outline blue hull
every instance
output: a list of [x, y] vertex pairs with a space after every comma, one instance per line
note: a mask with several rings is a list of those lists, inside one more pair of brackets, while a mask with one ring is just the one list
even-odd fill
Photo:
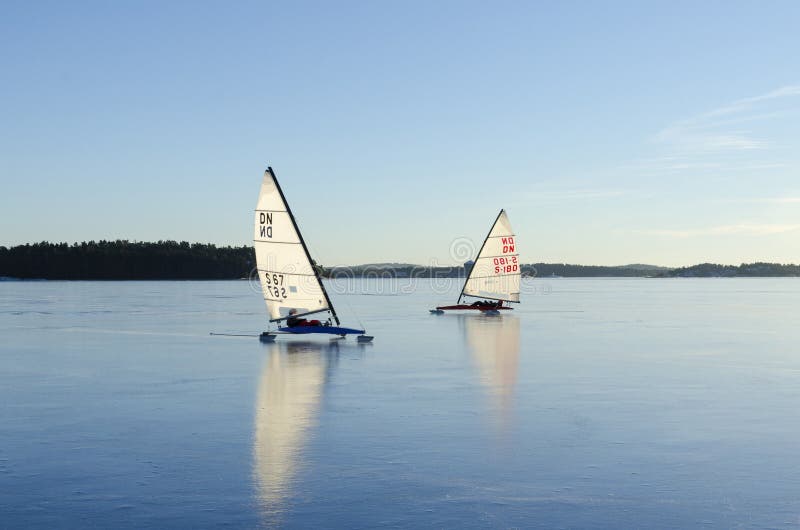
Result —
[[283, 327], [278, 329], [279, 332], [295, 334], [307, 334], [318, 333], [336, 335], [346, 335], [350, 334], [363, 335], [366, 331], [357, 329], [332, 326], [299, 326], [295, 327]]

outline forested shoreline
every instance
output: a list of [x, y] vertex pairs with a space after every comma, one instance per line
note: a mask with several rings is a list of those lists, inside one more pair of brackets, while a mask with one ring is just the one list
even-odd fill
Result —
[[[70, 244], [45, 242], [8, 247], [0, 246], [0, 278], [62, 280], [212, 280], [249, 278], [255, 271], [255, 254], [252, 246], [219, 246], [208, 244], [171, 241], [142, 242], [118, 241], [94, 241]], [[521, 265], [523, 276], [538, 277], [783, 277], [800, 276], [800, 266], [792, 264], [758, 263], [736, 265], [701, 264], [688, 267], [670, 268], [638, 264], [618, 266], [591, 266], [585, 265], [536, 263]], [[325, 277], [427, 278], [462, 277], [466, 275], [464, 266], [427, 266], [393, 263], [383, 263], [353, 266], [318, 267], [320, 274]]]
[[233, 279], [246, 277], [255, 266], [253, 247], [218, 247], [212, 244], [206, 244], [170, 241], [144, 242], [118, 241], [93, 241], [73, 244], [44, 242], [17, 246], [9, 248], [0, 247], [0, 277], [25, 279], [80, 280], [132, 280]]
[[694, 277], [795, 277], [800, 276], [800, 265], [790, 264], [783, 264], [756, 262], [757, 263], [743, 264], [737, 266], [707, 263], [692, 266], [673, 269], [658, 276], [679, 277], [687, 278]]

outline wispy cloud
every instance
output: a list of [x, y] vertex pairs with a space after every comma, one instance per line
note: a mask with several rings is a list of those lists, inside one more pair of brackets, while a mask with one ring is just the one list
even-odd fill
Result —
[[593, 200], [614, 198], [629, 195], [633, 192], [629, 190], [615, 189], [589, 189], [580, 188], [576, 189], [546, 190], [536, 190], [525, 194], [525, 200], [534, 201], [572, 201]]
[[761, 201], [766, 202], [780, 204], [800, 203], [800, 197], [779, 197], [775, 198], [766, 198]]
[[757, 103], [787, 97], [796, 96], [800, 96], [800, 84], [784, 86], [761, 95], [740, 99], [730, 104], [708, 112], [697, 117], [707, 119], [728, 115], [745, 111], [753, 107]]
[[793, 204], [800, 203], [800, 197], [794, 196], [786, 196], [782, 197], [762, 197], [744, 198], [722, 199], [722, 202], [745, 203], [754, 203], [777, 204]]
[[[744, 123], [762, 121], [784, 117], [789, 112], [793, 112], [800, 104], [800, 84], [785, 86], [760, 95], [740, 99], [720, 107], [674, 123], [659, 131], [653, 138], [657, 143], [668, 144], [682, 152], [707, 153], [762, 150], [770, 147], [770, 142], [765, 138], [748, 129], [731, 129], [732, 125], [740, 126]], [[778, 111], [766, 107], [780, 99], [797, 98], [792, 108]]]
[[724, 132], [702, 130], [716, 127], [706, 123], [703, 127], [684, 122], [667, 127], [654, 136], [657, 142], [670, 144], [675, 148], [695, 154], [706, 154], [729, 150], [757, 150], [767, 148], [769, 144], [766, 139], [754, 137], [752, 131], [734, 131]]
[[737, 158], [734, 162], [723, 158], [710, 160], [706, 157], [691, 156], [687, 153], [680, 156], [648, 157], [636, 159], [619, 167], [620, 171], [633, 172], [638, 175], [661, 176], [667, 176], [679, 174], [697, 176], [712, 173], [741, 177], [748, 173], [754, 177], [758, 177], [769, 171], [789, 167], [785, 162], [763, 161], [743, 161]]
[[742, 223], [736, 224], [699, 228], [676, 230], [637, 230], [636, 233], [655, 236], [674, 238], [684, 238], [704, 236], [747, 235], [772, 235], [800, 230], [800, 224], [759, 224]]

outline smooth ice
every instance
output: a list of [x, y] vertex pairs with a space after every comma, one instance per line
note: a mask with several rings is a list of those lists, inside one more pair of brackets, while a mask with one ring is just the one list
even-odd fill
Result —
[[253, 337], [210, 336], [210, 332], [255, 335], [265, 328], [266, 312], [258, 287], [246, 282], [1, 282], [0, 293], [0, 527], [201, 527], [370, 528], [374, 527], [501, 528], [790, 528], [800, 526], [800, 316], [800, 281], [792, 279], [526, 279], [519, 307], [500, 316], [429, 314], [431, 306], [456, 301], [459, 280], [345, 280], [326, 284], [344, 325], [364, 325], [376, 341], [284, 340], [266, 346]]

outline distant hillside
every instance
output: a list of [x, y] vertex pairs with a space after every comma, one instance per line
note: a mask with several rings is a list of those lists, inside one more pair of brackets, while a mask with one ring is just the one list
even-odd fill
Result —
[[[73, 244], [44, 242], [17, 246], [9, 248], [0, 246], [0, 278], [78, 280], [218, 279], [236, 279], [248, 277], [255, 270], [255, 257], [253, 247], [218, 247], [214, 245], [172, 241], [138, 242], [118, 241], [93, 241]], [[523, 275], [543, 278], [550, 277], [719, 277], [800, 276], [800, 266], [765, 263], [742, 264], [738, 266], [713, 264], [709, 263], [674, 269], [644, 264], [605, 266], [536, 263], [521, 265]], [[344, 267], [318, 268], [323, 277], [420, 278], [464, 277], [466, 273], [464, 266], [446, 266], [434, 267], [400, 263], [379, 263]]]
[[706, 263], [692, 266], [673, 269], [659, 276], [678, 277], [793, 277], [800, 276], [800, 266], [792, 264], [781, 264], [757, 262], [758, 263], [742, 264], [738, 266]]
[[431, 267], [418, 265], [394, 263], [388, 264], [382, 263], [351, 266], [338, 266], [330, 268], [323, 268], [323, 276], [333, 278], [361, 277], [376, 278], [427, 278], [432, 277], [437, 278], [460, 277], [465, 276], [464, 266], [453, 266]]
[[[536, 263], [521, 265], [523, 275], [545, 277], [559, 276], [564, 277], [645, 277], [669, 271], [669, 268], [650, 265], [594, 266], [581, 265]], [[335, 267], [325, 270], [327, 275], [333, 277], [342, 277], [346, 276], [355, 277], [365, 276], [378, 277], [460, 277], [467, 275], [464, 266], [453, 266], [431, 267], [411, 264], [385, 263], [376, 263], [347, 267]]]
[[668, 268], [649, 265], [597, 266], [584, 265], [536, 263], [532, 265], [522, 265], [522, 272], [540, 277], [551, 277], [555, 276], [568, 277], [646, 277], [669, 271]]
[[667, 267], [653, 265], [643, 264], [629, 264], [625, 265], [619, 266], [619, 268], [623, 268], [639, 270], [645, 271], [648, 270], [657, 272], [669, 270], [669, 268]]

